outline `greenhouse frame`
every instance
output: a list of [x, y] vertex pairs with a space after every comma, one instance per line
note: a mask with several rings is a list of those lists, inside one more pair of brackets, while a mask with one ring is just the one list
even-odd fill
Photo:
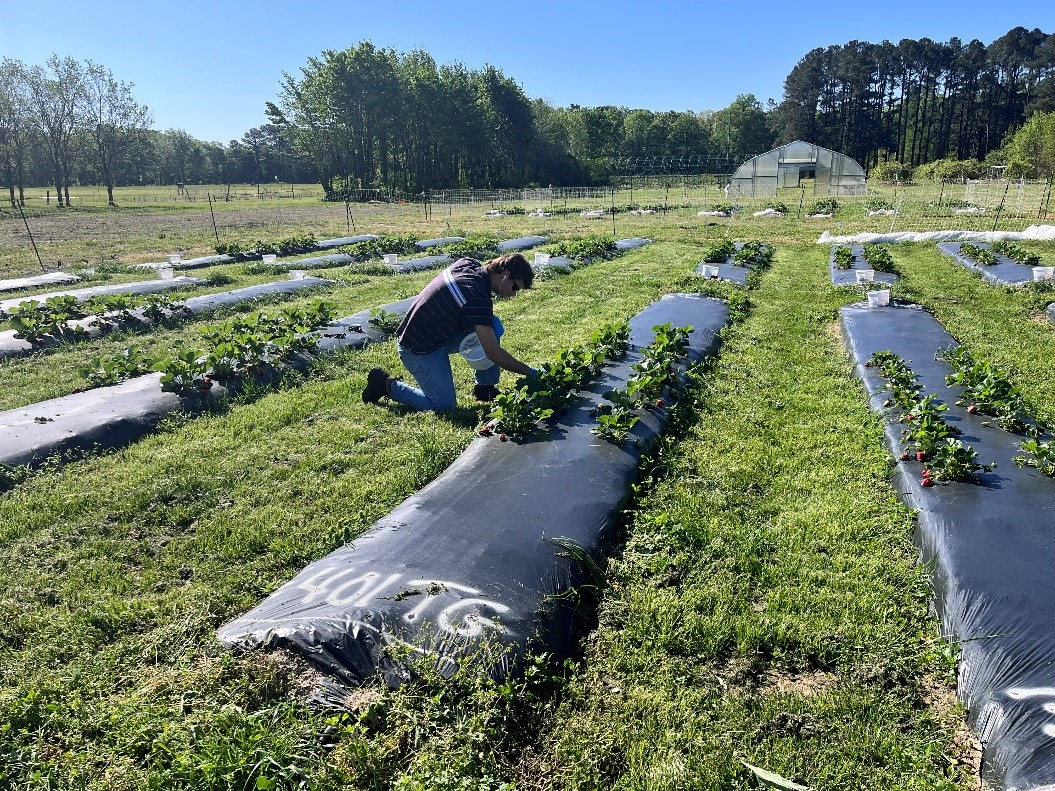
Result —
[[818, 196], [865, 195], [866, 176], [862, 166], [846, 155], [803, 141], [793, 141], [763, 154], [758, 155], [744, 162], [732, 175], [728, 189], [728, 197], [775, 197], [779, 188], [799, 188], [804, 180], [813, 179], [813, 193]]

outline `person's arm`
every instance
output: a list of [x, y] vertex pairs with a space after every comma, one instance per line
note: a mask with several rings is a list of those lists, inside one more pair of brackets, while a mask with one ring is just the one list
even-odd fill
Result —
[[502, 348], [491, 324], [485, 325], [476, 325], [475, 329], [483, 349], [488, 359], [504, 369], [520, 375], [527, 375], [532, 371], [531, 367], [518, 360]]

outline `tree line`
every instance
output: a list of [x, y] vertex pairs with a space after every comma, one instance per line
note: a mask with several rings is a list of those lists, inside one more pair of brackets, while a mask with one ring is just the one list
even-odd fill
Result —
[[[438, 65], [423, 49], [401, 54], [365, 41], [342, 51], [328, 50], [310, 59], [297, 75], [284, 74], [275, 101], [266, 103], [267, 123], [226, 144], [201, 142], [182, 130], [154, 131], [149, 110], [135, 99], [131, 84], [117, 80], [103, 65], [52, 56], [45, 65], [31, 66], [10, 58], [0, 61], [0, 175], [12, 202], [22, 199], [25, 186], [54, 186], [60, 205], [68, 202], [71, 183], [105, 184], [112, 200], [114, 185], [318, 181], [330, 199], [353, 198], [369, 188], [415, 192], [441, 188], [603, 184], [638, 161], [670, 164], [717, 159], [737, 163], [796, 138], [850, 155], [871, 171], [911, 174], [914, 167], [941, 161], [927, 173], [974, 171], [948, 162], [1002, 162], [1009, 151], [1001, 146], [1036, 113], [1055, 110], [1055, 35], [1017, 27], [987, 46], [979, 41], [938, 43], [929, 39], [839, 44], [809, 51], [785, 79], [783, 101], [765, 106], [748, 92], [721, 110], [659, 112], [621, 107], [555, 107], [545, 100], [529, 98], [515, 81], [493, 66], [472, 70], [459, 63]], [[1029, 172], [1029, 162], [1015, 161], [1012, 170]]]
[[770, 124], [779, 142], [801, 139], [847, 154], [869, 169], [883, 162], [897, 162], [909, 168], [940, 159], [991, 161], [1012, 133], [1035, 113], [1055, 111], [1055, 35], [1017, 26], [987, 46], [976, 39], [965, 44], [956, 37], [943, 44], [927, 38], [875, 44], [859, 41], [812, 50], [804, 56], [785, 79], [783, 101], [771, 111]]

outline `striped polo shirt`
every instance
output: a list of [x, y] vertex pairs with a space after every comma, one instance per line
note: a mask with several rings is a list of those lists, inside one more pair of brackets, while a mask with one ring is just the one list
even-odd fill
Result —
[[400, 346], [414, 353], [421, 354], [431, 352], [473, 330], [476, 325], [491, 325], [493, 318], [490, 277], [487, 271], [480, 262], [469, 258], [461, 258], [434, 278], [417, 297], [397, 330]]

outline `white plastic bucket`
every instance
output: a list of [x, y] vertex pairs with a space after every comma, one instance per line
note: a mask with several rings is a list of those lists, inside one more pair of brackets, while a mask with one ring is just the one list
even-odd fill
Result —
[[868, 301], [869, 307], [880, 307], [889, 305], [890, 294], [890, 290], [876, 290], [868, 292]]
[[297, 280], [304, 279], [307, 275], [306, 270], [289, 270], [288, 275], [290, 280]]
[[277, 254], [262, 254], [262, 260], [263, 264], [268, 265], [275, 265], [277, 258]]
[[1055, 267], [1049, 266], [1037, 266], [1032, 268], [1033, 278], [1034, 281], [1052, 280], [1055, 275]]
[[717, 278], [719, 275], [719, 265], [709, 265], [705, 264], [703, 267], [703, 276], [709, 278]]
[[[486, 370], [495, 364], [488, 359], [481, 345], [477, 334], [473, 331], [463, 339], [459, 348], [459, 353], [474, 370]], [[500, 338], [504, 333], [504, 328], [498, 317], [494, 315], [493, 322], [496, 337]]]
[[383, 259], [385, 264], [392, 265], [397, 263], [398, 259], [398, 254], [384, 254]]
[[875, 279], [875, 270], [863, 270], [856, 270], [856, 282], [860, 283], [871, 282]]
[[157, 274], [159, 279], [174, 279], [174, 271], [173, 267], [169, 266], [165, 266], [157, 268]]
[[167, 264], [172, 265], [177, 264], [181, 262], [181, 254], [171, 254], [167, 256]]
[[534, 265], [539, 266], [543, 266], [548, 265], [551, 256], [547, 253], [534, 253]]

